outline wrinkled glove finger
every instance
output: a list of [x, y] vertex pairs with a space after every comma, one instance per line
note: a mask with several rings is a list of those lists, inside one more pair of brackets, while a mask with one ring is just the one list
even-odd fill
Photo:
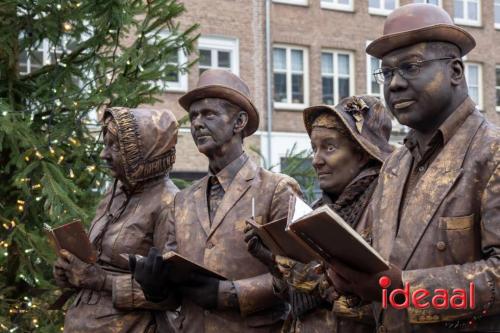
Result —
[[163, 275], [164, 264], [163, 257], [160, 255], [156, 255], [154, 258], [152, 268], [152, 274], [159, 277]]
[[71, 265], [67, 261], [62, 258], [59, 258], [55, 261], [54, 266], [55, 267], [59, 268], [57, 269], [65, 270], [65, 271], [70, 269]]
[[128, 258], [129, 269], [132, 274], [134, 274], [136, 266], [137, 260], [136, 255], [130, 254], [129, 253]]

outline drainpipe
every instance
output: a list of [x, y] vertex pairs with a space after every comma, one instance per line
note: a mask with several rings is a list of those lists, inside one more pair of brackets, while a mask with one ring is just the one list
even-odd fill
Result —
[[271, 159], [272, 153], [272, 128], [273, 110], [272, 87], [272, 72], [271, 41], [271, 19], [270, 15], [271, 9], [271, 0], [266, 0], [265, 7], [265, 18], [266, 52], [266, 68], [267, 102], [267, 158], [268, 168], [272, 165]]

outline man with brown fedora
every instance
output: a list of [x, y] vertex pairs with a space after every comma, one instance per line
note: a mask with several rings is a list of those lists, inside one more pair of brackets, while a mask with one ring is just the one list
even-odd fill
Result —
[[[379, 332], [500, 332], [500, 207], [499, 130], [485, 119], [469, 96], [461, 58], [474, 48], [476, 42], [469, 33], [455, 25], [449, 15], [440, 7], [423, 4], [412, 4], [398, 8], [386, 19], [383, 36], [368, 45], [367, 53], [382, 60], [381, 68], [373, 73], [383, 86], [387, 107], [401, 123], [412, 129], [406, 138], [403, 146], [392, 154], [385, 163], [380, 173], [379, 181], [366, 217], [373, 225], [372, 235], [373, 245], [390, 263], [390, 269], [377, 275], [368, 275], [355, 271], [338, 261], [332, 262], [333, 282], [338, 292], [355, 295], [373, 303]], [[385, 289], [384, 294], [389, 295], [396, 288], [404, 289], [393, 301], [404, 306], [398, 310], [390, 303], [382, 308], [382, 285]], [[385, 275], [389, 280], [378, 280]], [[463, 295], [458, 289], [466, 290]]]
[[[301, 192], [298, 184], [290, 177], [268, 171], [256, 165], [243, 150], [243, 139], [258, 130], [259, 120], [258, 111], [251, 101], [248, 87], [239, 77], [227, 71], [212, 69], [204, 72], [200, 77], [197, 87], [180, 98], [179, 103], [189, 114], [192, 136], [199, 151], [209, 158], [209, 174], [177, 194], [172, 205], [166, 212], [165, 219], [168, 226], [168, 238], [164, 251], [172, 250], [224, 276], [227, 280], [195, 276], [181, 285], [174, 285], [169, 282], [170, 267], [153, 251], [144, 262], [137, 262], [134, 277], [142, 286], [148, 298], [166, 302], [170, 299], [172, 309], [181, 306], [177, 315], [171, 315], [170, 321], [175, 330], [181, 332], [236, 332], [279, 332], [286, 309], [283, 303], [273, 293], [272, 278], [265, 265], [248, 253], [244, 237], [245, 220], [251, 218], [263, 224], [286, 216], [290, 196]], [[172, 302], [177, 295], [179, 302]]]

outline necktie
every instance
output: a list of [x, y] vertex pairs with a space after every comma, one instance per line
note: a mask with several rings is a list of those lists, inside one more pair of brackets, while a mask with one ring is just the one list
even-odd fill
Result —
[[221, 201], [224, 195], [224, 190], [222, 186], [219, 182], [216, 176], [211, 176], [210, 179], [209, 200], [208, 201], [209, 209], [210, 223], [211, 225], [214, 219], [215, 215], [215, 214]]

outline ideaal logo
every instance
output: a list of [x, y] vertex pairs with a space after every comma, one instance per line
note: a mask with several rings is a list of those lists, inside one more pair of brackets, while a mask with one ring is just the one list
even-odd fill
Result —
[[[379, 285], [383, 288], [382, 293], [382, 306], [385, 310], [389, 303], [392, 308], [399, 309], [405, 309], [410, 307], [410, 302], [413, 307], [420, 309], [425, 309], [431, 306], [436, 309], [447, 309], [450, 307], [454, 309], [475, 309], [475, 290], [474, 283], [470, 281], [469, 288], [469, 299], [468, 299], [466, 289], [455, 288], [450, 295], [447, 289], [435, 289], [432, 296], [429, 290], [422, 288], [416, 289], [410, 294], [410, 283], [405, 283], [404, 289], [397, 288], [393, 290], [389, 294], [387, 289], [391, 284], [391, 279], [386, 276], [382, 276], [379, 280]], [[431, 296], [430, 302], [426, 299]]]

